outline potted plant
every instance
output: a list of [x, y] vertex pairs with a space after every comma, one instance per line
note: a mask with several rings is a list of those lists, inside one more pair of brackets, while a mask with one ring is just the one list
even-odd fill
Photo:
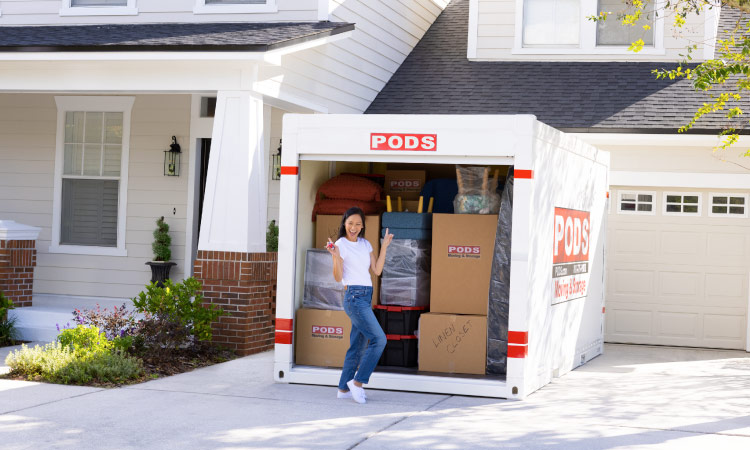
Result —
[[169, 226], [165, 223], [163, 215], [156, 221], [157, 227], [153, 233], [154, 239], [152, 246], [152, 250], [154, 254], [154, 260], [145, 263], [151, 267], [152, 275], [151, 282], [155, 283], [162, 288], [165, 280], [169, 279], [169, 273], [172, 266], [177, 264], [169, 261], [171, 257], [171, 238], [169, 235]]

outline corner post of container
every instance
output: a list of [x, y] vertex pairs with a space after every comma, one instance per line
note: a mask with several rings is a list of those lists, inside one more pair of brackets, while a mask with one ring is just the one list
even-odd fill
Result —
[[281, 164], [280, 198], [278, 253], [277, 286], [274, 374], [275, 381], [285, 382], [285, 376], [292, 367], [293, 363], [293, 341], [295, 306], [295, 278], [296, 269], [295, 262], [297, 243], [298, 206], [300, 167], [298, 140], [298, 121], [295, 115], [290, 114], [284, 116], [282, 137], [284, 145]]

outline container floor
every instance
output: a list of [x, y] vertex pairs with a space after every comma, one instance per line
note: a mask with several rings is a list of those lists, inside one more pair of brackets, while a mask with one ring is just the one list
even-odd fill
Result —
[[377, 366], [374, 372], [380, 372], [400, 374], [406, 374], [445, 377], [446, 378], [487, 379], [499, 381], [506, 381], [506, 374], [498, 375], [489, 375], [467, 374], [444, 373], [438, 372], [420, 371], [416, 368], [412, 368], [395, 366]]

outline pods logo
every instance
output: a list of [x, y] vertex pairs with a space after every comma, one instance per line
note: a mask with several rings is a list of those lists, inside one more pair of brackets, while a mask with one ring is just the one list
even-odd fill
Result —
[[413, 151], [437, 151], [437, 134], [419, 134], [397, 133], [371, 133], [370, 140], [371, 150]]

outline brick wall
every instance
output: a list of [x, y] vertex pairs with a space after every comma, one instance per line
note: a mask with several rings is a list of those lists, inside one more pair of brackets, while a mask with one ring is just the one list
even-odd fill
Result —
[[274, 345], [277, 257], [277, 253], [250, 253], [207, 251], [199, 250], [194, 267], [194, 277], [203, 284], [204, 304], [215, 304], [229, 313], [213, 324], [213, 342], [235, 350], [239, 355], [248, 355], [272, 349]]
[[36, 257], [35, 240], [0, 240], [0, 289], [7, 298], [11, 299], [16, 307], [32, 306], [33, 271], [36, 264]]

